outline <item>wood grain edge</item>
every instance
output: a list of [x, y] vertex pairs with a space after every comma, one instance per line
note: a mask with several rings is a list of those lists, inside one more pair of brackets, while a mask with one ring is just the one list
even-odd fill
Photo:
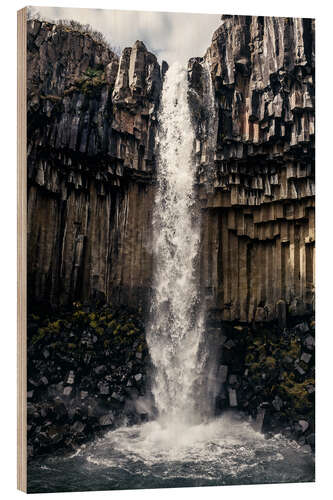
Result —
[[27, 246], [26, 242], [27, 238], [27, 149], [27, 111], [26, 106], [27, 90], [26, 86], [27, 42], [27, 9], [23, 8], [17, 12], [17, 234], [17, 353], [17, 471], [17, 488], [22, 491], [27, 492], [27, 367]]

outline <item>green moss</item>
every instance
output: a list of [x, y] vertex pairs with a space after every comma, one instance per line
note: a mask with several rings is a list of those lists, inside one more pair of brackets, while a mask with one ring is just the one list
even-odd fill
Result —
[[61, 96], [51, 95], [42, 95], [39, 97], [43, 100], [48, 100], [55, 103], [58, 103], [62, 101], [62, 97]]
[[264, 366], [271, 370], [275, 369], [276, 365], [276, 361], [273, 357], [269, 356], [264, 360]]
[[279, 390], [281, 394], [284, 398], [288, 399], [291, 404], [291, 410], [294, 409], [303, 412], [311, 408], [313, 403], [310, 400], [308, 392], [306, 388], [309, 384], [314, 384], [314, 379], [311, 378], [299, 383], [295, 381], [295, 377], [292, 377], [293, 374], [290, 374], [285, 377], [285, 379], [280, 385]]
[[300, 353], [300, 346], [297, 342], [296, 340], [291, 340], [289, 348], [285, 353], [285, 354], [291, 356], [289, 357], [295, 358], [299, 357]]
[[86, 71], [83, 77], [79, 79], [76, 83], [76, 85], [80, 92], [88, 96], [99, 95], [102, 87], [105, 85], [105, 74], [103, 69], [89, 67]]
[[246, 365], [250, 365], [254, 362], [255, 358], [254, 354], [250, 353], [248, 353], [245, 358], [245, 361]]

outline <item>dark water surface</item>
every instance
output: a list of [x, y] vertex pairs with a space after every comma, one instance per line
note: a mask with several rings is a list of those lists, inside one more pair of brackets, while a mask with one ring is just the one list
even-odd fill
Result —
[[254, 431], [249, 424], [237, 422], [224, 418], [191, 427], [180, 424], [163, 426], [157, 422], [151, 422], [138, 426], [120, 428], [107, 434], [103, 438], [82, 447], [70, 457], [51, 456], [33, 461], [28, 468], [28, 493], [152, 488], [270, 483], [307, 482], [314, 481], [314, 459], [311, 451], [280, 435], [267, 439], [261, 434]]

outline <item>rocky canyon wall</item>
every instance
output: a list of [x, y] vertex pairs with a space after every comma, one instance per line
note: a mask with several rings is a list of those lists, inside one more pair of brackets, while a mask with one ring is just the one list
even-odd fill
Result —
[[[189, 77], [196, 135], [195, 159], [198, 171], [197, 181], [203, 217], [202, 232], [201, 284], [212, 319], [231, 321], [268, 321], [278, 317], [282, 325], [286, 314], [303, 315], [313, 311], [314, 275], [314, 21], [305, 19], [222, 16], [222, 21], [204, 58], [190, 59]], [[93, 40], [91, 36], [71, 28], [38, 21], [28, 21], [28, 288], [31, 301], [56, 305], [102, 297], [109, 301], [137, 306], [144, 305], [150, 290], [152, 273], [151, 216], [154, 195], [155, 139], [159, 101], [165, 65], [159, 66], [155, 56], [147, 51], [141, 41], [124, 50], [120, 58], [104, 44]], [[208, 117], [206, 66], [211, 74], [215, 111], [214, 123]]]
[[45, 302], [54, 305], [67, 304], [75, 300], [87, 300], [93, 297], [139, 306], [149, 288], [151, 276], [151, 243], [152, 173], [154, 165], [154, 147], [156, 120], [161, 84], [161, 70], [155, 56], [149, 53], [142, 42], [136, 42], [133, 47], [124, 49], [120, 59], [106, 45], [95, 40], [87, 33], [63, 26], [31, 20], [28, 24], [28, 287], [31, 302]]
[[[314, 20], [304, 19], [234, 16], [222, 16], [222, 23], [216, 32], [204, 59], [209, 66], [213, 81], [216, 104], [216, 129], [207, 130], [211, 125], [205, 114], [208, 106], [204, 97], [205, 80], [203, 59], [190, 60], [190, 79], [192, 90], [193, 107], [198, 116], [196, 158], [198, 169], [198, 181], [203, 211], [203, 250], [201, 262], [201, 278], [211, 316], [216, 319], [246, 321], [269, 321], [278, 317], [283, 325], [286, 314], [303, 315], [313, 311], [314, 289], [314, 243], [315, 239], [314, 182]], [[212, 133], [214, 137], [214, 157], [209, 156]]]

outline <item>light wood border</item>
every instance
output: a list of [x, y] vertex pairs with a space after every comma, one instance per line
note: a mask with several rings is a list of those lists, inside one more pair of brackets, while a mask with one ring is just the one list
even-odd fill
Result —
[[17, 229], [18, 233], [17, 244], [17, 362], [18, 375], [17, 414], [17, 488], [27, 493], [27, 372], [27, 243], [27, 142], [27, 86], [26, 82], [27, 74], [26, 70], [27, 58], [27, 9], [23, 8], [17, 12]]

